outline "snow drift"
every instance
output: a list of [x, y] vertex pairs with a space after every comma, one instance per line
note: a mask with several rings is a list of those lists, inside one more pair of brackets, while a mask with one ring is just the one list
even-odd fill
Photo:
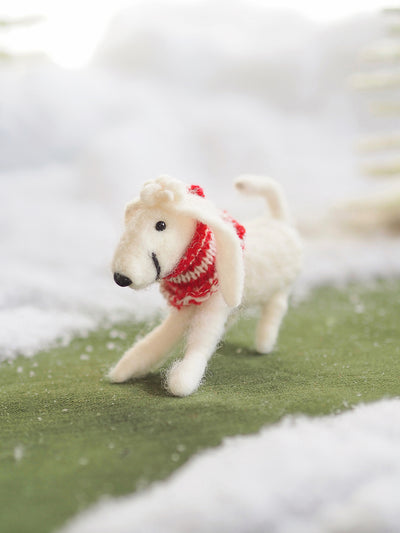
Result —
[[254, 436], [228, 438], [219, 449], [206, 451], [192, 459], [166, 482], [155, 484], [145, 491], [136, 495], [102, 502], [80, 515], [63, 529], [61, 533], [129, 533], [133, 531], [140, 533], [172, 533], [228, 531], [234, 533], [257, 532], [289, 533], [333, 533], [346, 532], [393, 533], [398, 530], [400, 511], [398, 503], [398, 490], [400, 483], [400, 400], [386, 400], [372, 405], [360, 406], [345, 414], [316, 419], [290, 417]]

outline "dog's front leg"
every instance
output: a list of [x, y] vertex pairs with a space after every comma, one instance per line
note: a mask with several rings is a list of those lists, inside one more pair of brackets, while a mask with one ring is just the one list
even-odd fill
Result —
[[140, 377], [145, 375], [161, 361], [171, 350], [183, 335], [193, 311], [190, 307], [180, 310], [172, 309], [164, 321], [147, 335], [127, 350], [115, 367], [109, 373], [109, 377], [112, 382], [119, 383], [126, 381], [133, 377]]
[[167, 386], [169, 391], [176, 396], [186, 396], [195, 391], [198, 387], [204, 374], [207, 364], [224, 332], [224, 326], [230, 310], [223, 299], [220, 293], [216, 293], [207, 301], [197, 308], [191, 320], [186, 351], [183, 359], [174, 363], [169, 372], [167, 380]]

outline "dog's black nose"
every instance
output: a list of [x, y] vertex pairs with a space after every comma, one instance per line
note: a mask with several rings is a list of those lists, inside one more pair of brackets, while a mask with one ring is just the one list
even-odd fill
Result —
[[132, 283], [131, 279], [117, 272], [115, 273], [114, 274], [114, 280], [116, 284], [122, 287], [126, 287], [132, 284]]

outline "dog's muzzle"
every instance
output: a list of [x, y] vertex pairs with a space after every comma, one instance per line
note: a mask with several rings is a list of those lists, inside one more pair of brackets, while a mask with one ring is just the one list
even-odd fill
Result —
[[126, 287], [132, 284], [132, 280], [128, 277], [117, 272], [115, 273], [114, 274], [114, 280], [116, 284], [122, 287]]

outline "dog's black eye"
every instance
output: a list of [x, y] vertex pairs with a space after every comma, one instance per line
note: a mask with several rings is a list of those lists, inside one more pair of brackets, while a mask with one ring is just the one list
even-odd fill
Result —
[[158, 231], [164, 231], [166, 228], [166, 223], [163, 221], [158, 221], [155, 226], [155, 229]]

